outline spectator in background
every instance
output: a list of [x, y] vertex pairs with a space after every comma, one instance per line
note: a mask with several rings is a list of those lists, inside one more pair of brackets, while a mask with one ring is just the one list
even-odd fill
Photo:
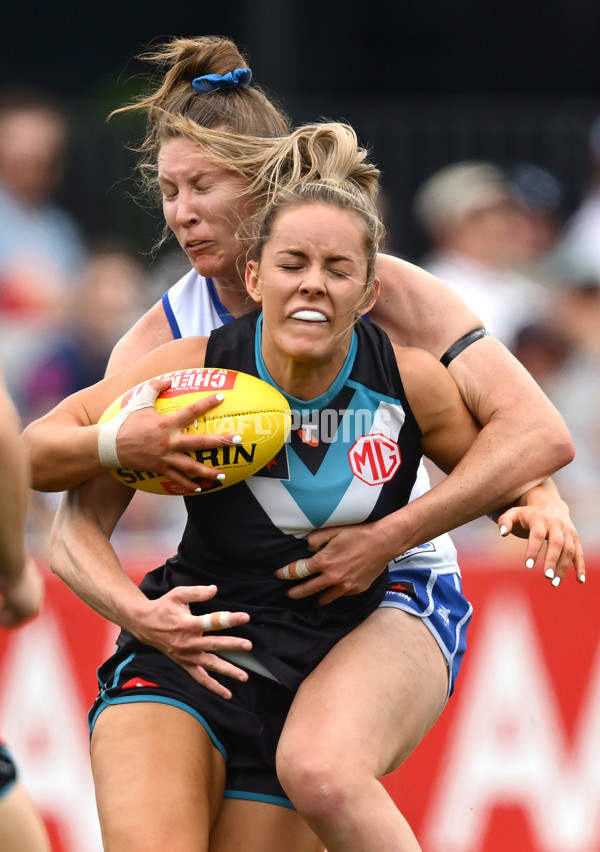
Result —
[[[65, 309], [64, 319], [57, 325], [31, 365], [22, 375], [16, 402], [26, 423], [42, 416], [70, 394], [96, 383], [103, 378], [109, 356], [115, 344], [123, 334], [150, 306], [145, 269], [136, 256], [113, 241], [92, 251], [76, 280], [73, 295]], [[119, 532], [129, 534], [142, 531], [159, 535], [178, 530], [185, 516], [182, 507], [152, 500], [149, 494], [144, 496], [129, 507], [120, 525]], [[37, 549], [45, 550], [56, 505], [56, 495], [32, 492], [28, 534]]]
[[592, 126], [589, 138], [591, 186], [583, 202], [562, 232], [551, 213], [561, 205], [556, 190], [544, 175], [524, 172], [513, 174], [513, 186], [525, 204], [545, 207], [551, 217], [544, 222], [546, 235], [544, 271], [554, 286], [553, 313], [540, 322], [527, 323], [517, 331], [512, 351], [533, 376], [560, 412], [567, 423], [576, 448], [575, 460], [558, 473], [556, 482], [568, 504], [585, 547], [597, 549], [600, 545], [600, 525], [597, 520], [600, 503], [600, 116]]
[[415, 215], [431, 240], [433, 252], [423, 260], [423, 266], [454, 289], [472, 310], [482, 318], [488, 331], [511, 348], [517, 328], [545, 314], [549, 297], [548, 291], [518, 270], [531, 256], [527, 215], [517, 198], [507, 177], [502, 170], [488, 162], [470, 161], [450, 165], [433, 174], [418, 190], [415, 200]]
[[514, 354], [529, 371], [561, 413], [568, 425], [576, 448], [575, 460], [556, 474], [555, 480], [563, 497], [567, 501], [585, 547], [597, 549], [600, 545], [600, 525], [598, 521], [598, 508], [600, 504], [600, 348], [588, 346], [585, 339], [579, 338], [577, 327], [565, 320], [566, 313], [580, 309], [569, 304], [573, 299], [577, 304], [583, 299], [590, 304], [595, 301], [596, 340], [600, 339], [600, 289], [582, 295], [577, 287], [565, 291], [553, 320], [523, 326], [516, 335]]
[[85, 258], [85, 245], [78, 227], [70, 215], [51, 201], [62, 175], [68, 131], [65, 115], [57, 106], [37, 95], [15, 91], [0, 98], [0, 336], [8, 386], [13, 396], [18, 387], [19, 369], [64, 308], [65, 301], [73, 292], [74, 278]]
[[588, 145], [589, 155], [589, 186], [582, 202], [567, 224], [563, 238], [558, 247], [556, 259], [564, 277], [583, 281], [589, 278], [600, 282], [600, 116], [598, 116], [591, 126]]
[[[0, 497], [2, 508], [0, 515], [0, 626], [14, 628], [37, 613], [42, 603], [43, 585], [41, 576], [36, 565], [26, 554], [24, 532], [29, 480], [26, 461], [18, 442], [19, 425], [15, 410], [0, 378]], [[18, 779], [16, 765], [4, 744], [0, 740], [0, 852], [50, 852], [50, 845], [42, 822], [27, 792]]]
[[520, 162], [507, 169], [507, 176], [510, 186], [523, 214], [522, 218], [520, 239], [523, 249], [523, 258], [516, 266], [524, 274], [545, 285], [556, 285], [560, 283], [552, 264], [552, 257], [561, 238], [564, 225], [563, 212], [563, 190], [557, 178], [547, 170], [530, 162]]
[[588, 352], [600, 355], [600, 279], [588, 278], [575, 279], [564, 281], [558, 296], [556, 317], [560, 318], [561, 326], [566, 336], [576, 347]]
[[44, 350], [24, 377], [19, 405], [26, 421], [40, 417], [67, 396], [100, 380], [104, 375], [108, 358], [116, 341], [149, 306], [143, 266], [135, 256], [115, 245], [109, 245], [93, 251], [77, 279], [77, 286], [66, 311], [64, 320], [57, 328]]

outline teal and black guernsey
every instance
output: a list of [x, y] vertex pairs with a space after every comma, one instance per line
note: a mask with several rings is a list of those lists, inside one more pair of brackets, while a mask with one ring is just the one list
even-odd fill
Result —
[[[293, 601], [286, 594], [291, 582], [276, 579], [274, 571], [294, 560], [311, 556], [305, 537], [315, 528], [374, 521], [400, 508], [408, 501], [421, 457], [420, 430], [407, 403], [392, 347], [385, 333], [370, 321], [358, 321], [345, 364], [328, 391], [312, 401], [302, 401], [286, 395], [294, 416], [290, 440], [272, 462], [248, 480], [208, 494], [186, 498], [188, 520], [177, 555], [147, 575], [140, 586], [152, 599], [179, 585], [217, 584], [217, 596], [205, 604], [193, 604], [193, 613], [221, 610], [249, 612], [250, 623], [227, 633], [246, 636], [253, 642], [253, 654], [281, 682], [293, 691], [337, 640], [356, 626], [379, 605], [386, 588], [387, 570], [364, 593], [346, 596], [326, 606], [319, 605], [317, 596]], [[205, 365], [247, 372], [273, 384], [261, 357], [262, 314], [254, 312], [211, 332]], [[126, 645], [132, 638], [122, 633], [119, 644]]]

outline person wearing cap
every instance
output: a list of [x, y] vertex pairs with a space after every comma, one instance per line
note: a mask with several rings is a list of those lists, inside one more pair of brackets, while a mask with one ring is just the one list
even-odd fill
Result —
[[449, 165], [432, 175], [418, 190], [414, 204], [415, 216], [431, 241], [432, 251], [423, 261], [424, 268], [447, 283], [483, 321], [487, 330], [510, 348], [513, 344], [516, 331], [524, 324], [546, 315], [551, 295], [541, 286], [516, 270], [529, 254], [528, 233], [525, 212], [504, 172], [494, 164], [483, 161], [467, 161]]

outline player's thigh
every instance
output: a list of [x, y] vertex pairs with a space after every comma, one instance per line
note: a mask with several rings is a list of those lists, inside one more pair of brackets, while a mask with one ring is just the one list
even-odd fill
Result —
[[310, 743], [311, 759], [354, 771], [358, 769], [379, 777], [399, 765], [417, 745], [438, 717], [445, 703], [448, 686], [447, 666], [441, 650], [420, 618], [394, 608], [379, 608], [358, 627], [337, 643], [300, 687], [288, 716], [280, 742], [279, 760], [300, 758], [307, 753], [306, 743]]
[[26, 790], [17, 782], [0, 799], [0, 852], [51, 852], [50, 843], [42, 820]]
[[91, 758], [99, 817], [105, 848], [111, 852], [151, 852], [168, 849], [172, 852], [201, 852], [207, 848], [209, 831], [221, 806], [225, 777], [225, 767], [223, 759], [200, 722], [187, 712], [171, 705], [151, 701], [108, 706], [97, 719], [91, 741]]
[[309, 828], [296, 811], [292, 809], [262, 802], [234, 799], [225, 799], [211, 836], [209, 852], [231, 852], [231, 850], [242, 850], [246, 852], [303, 852], [323, 852], [324, 845]]

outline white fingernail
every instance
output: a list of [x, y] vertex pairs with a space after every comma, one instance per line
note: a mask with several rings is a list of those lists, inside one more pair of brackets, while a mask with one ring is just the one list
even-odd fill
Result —
[[501, 536], [505, 536], [506, 535], [508, 531], [506, 526], [504, 525], [503, 524], [500, 528], [500, 534]]
[[586, 575], [584, 574], [583, 573], [580, 577], [580, 581], [581, 583], [585, 583], [586, 579]]
[[545, 577], [546, 577], [550, 579], [554, 578], [554, 572], [552, 568], [548, 568], [545, 572]]
[[241, 443], [242, 441], [242, 437], [239, 435], [234, 435], [232, 439], [232, 443], [237, 444]]
[[561, 578], [559, 577], [554, 577], [553, 581], [552, 579], [552, 584], [554, 587], [558, 587], [561, 581]]
[[227, 476], [223, 473], [219, 473], [216, 478], [218, 480], [224, 480], [226, 477]]
[[220, 393], [217, 393], [216, 395], [216, 399], [220, 402], [224, 400], [224, 394]]
[[200, 493], [202, 492], [202, 488], [200, 487], [198, 487], [194, 489], [195, 493]]
[[525, 564], [528, 569], [532, 569], [534, 566], [535, 562], [533, 558], [528, 558], [530, 559], [527, 559]]

